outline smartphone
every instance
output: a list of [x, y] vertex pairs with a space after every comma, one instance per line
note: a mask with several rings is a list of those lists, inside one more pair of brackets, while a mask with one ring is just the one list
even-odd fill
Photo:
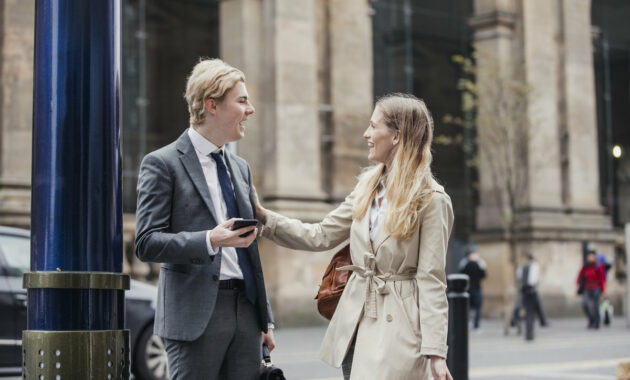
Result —
[[[246, 227], [250, 226], [254, 226], [258, 224], [258, 220], [254, 219], [236, 219], [234, 223], [231, 228], [232, 231], [237, 230]], [[241, 237], [245, 237], [253, 233], [253, 230], [246, 233], [239, 235]]]

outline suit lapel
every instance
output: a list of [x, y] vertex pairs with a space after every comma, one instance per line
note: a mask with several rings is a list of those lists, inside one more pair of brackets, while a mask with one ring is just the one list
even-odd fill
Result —
[[203, 171], [195, 150], [186, 132], [184, 132], [177, 141], [177, 149], [182, 153], [180, 159], [191, 180], [207, 207], [216, 224], [218, 220], [214, 210], [214, 207]]
[[240, 217], [246, 219], [250, 219], [254, 217], [250, 202], [249, 193], [249, 186], [244, 183], [242, 174], [234, 161], [233, 155], [226, 150], [225, 155], [228, 169], [230, 173]]
[[[225, 150], [225, 156], [228, 169], [230, 173], [240, 217], [246, 219], [251, 219], [255, 217], [251, 206], [249, 194], [249, 185], [244, 182], [241, 172], [233, 156], [229, 151]], [[261, 271], [262, 269], [256, 243], [254, 243], [247, 248], [251, 263], [257, 271]]]

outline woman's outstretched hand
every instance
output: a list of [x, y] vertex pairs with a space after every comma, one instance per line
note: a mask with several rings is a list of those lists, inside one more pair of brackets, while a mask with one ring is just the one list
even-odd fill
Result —
[[430, 364], [431, 370], [434, 380], [453, 380], [453, 379], [447, 367], [445, 359], [437, 356], [432, 356], [430, 360]]
[[266, 222], [266, 209], [261, 206], [259, 198], [255, 186], [253, 186], [252, 185], [255, 198], [256, 208], [256, 219], [264, 225]]

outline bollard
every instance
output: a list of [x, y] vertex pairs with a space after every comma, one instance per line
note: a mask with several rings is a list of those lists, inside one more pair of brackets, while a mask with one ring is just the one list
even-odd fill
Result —
[[449, 306], [449, 316], [447, 344], [448, 342], [447, 365], [453, 378], [457, 380], [468, 380], [468, 330], [469, 308], [469, 296], [468, 291], [469, 276], [464, 274], [452, 274], [447, 276], [447, 295]]
[[535, 301], [534, 292], [527, 289], [523, 291], [523, 300], [525, 311], [525, 340], [529, 341], [534, 340], [534, 329], [537, 312], [535, 305]]

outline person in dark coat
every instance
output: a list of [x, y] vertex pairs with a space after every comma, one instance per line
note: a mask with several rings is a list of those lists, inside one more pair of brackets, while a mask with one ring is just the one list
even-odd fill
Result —
[[469, 275], [469, 282], [470, 310], [474, 313], [473, 326], [474, 329], [478, 329], [480, 324], [481, 311], [483, 300], [483, 294], [481, 288], [481, 282], [486, 276], [486, 264], [484, 261], [476, 251], [470, 251], [464, 259], [460, 263], [460, 272]]

